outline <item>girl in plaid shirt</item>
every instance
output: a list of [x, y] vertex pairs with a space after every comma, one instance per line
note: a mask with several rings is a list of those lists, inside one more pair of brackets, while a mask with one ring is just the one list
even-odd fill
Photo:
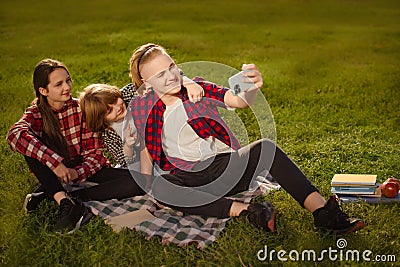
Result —
[[[95, 134], [89, 131], [84, 120], [77, 100], [71, 97], [72, 80], [66, 66], [61, 62], [50, 59], [46, 59], [39, 62], [35, 68], [33, 75], [33, 84], [37, 98], [33, 102], [32, 106], [28, 107], [22, 117], [10, 129], [7, 136], [7, 140], [12, 150], [23, 154], [29, 167], [41, 184], [40, 190], [27, 196], [27, 210], [36, 208], [34, 203], [48, 196], [53, 199], [60, 205], [59, 218], [54, 227], [55, 231], [60, 232], [65, 230], [72, 231], [89, 221], [93, 214], [79, 201], [75, 197], [85, 201], [90, 199], [97, 200], [102, 200], [114, 198], [122, 198], [145, 193], [136, 183], [127, 170], [109, 168], [109, 163], [102, 153], [102, 143], [100, 138]], [[63, 186], [78, 182], [87, 181], [98, 183], [98, 185], [84, 189], [73, 191], [69, 196]]]
[[152, 192], [156, 199], [170, 206], [189, 214], [212, 216], [223, 218], [239, 216], [247, 217], [253, 224], [267, 231], [275, 231], [275, 209], [270, 202], [246, 204], [232, 200], [226, 197], [248, 189], [250, 183], [262, 170], [268, 170], [281, 186], [302, 206], [314, 214], [314, 227], [330, 233], [341, 234], [356, 231], [366, 226], [360, 219], [350, 218], [341, 210], [337, 200], [334, 195], [327, 201], [321, 196], [317, 189], [291, 159], [272, 141], [265, 139], [259, 140], [241, 148], [235, 137], [221, 118], [216, 107], [246, 108], [253, 102], [263, 83], [261, 74], [254, 64], [242, 65], [243, 75], [253, 83], [251, 89], [234, 96], [230, 90], [200, 79], [194, 79], [205, 90], [205, 98], [195, 104], [189, 103], [186, 90], [182, 83], [175, 63], [163, 47], [155, 44], [145, 44], [135, 50], [130, 61], [130, 74], [137, 89], [141, 86], [152, 87], [153, 91], [141, 98], [134, 99], [131, 104], [132, 115], [139, 134], [144, 139], [150, 162], [154, 161], [164, 169], [171, 170], [172, 174], [165, 174], [153, 182]]

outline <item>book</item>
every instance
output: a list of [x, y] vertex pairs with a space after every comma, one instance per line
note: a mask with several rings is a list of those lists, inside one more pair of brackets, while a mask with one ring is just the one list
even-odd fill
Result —
[[360, 197], [376, 198], [380, 198], [382, 197], [382, 193], [381, 189], [380, 184], [377, 184], [377, 186], [375, 190], [374, 194], [362, 194], [356, 195]]
[[331, 192], [335, 194], [342, 194], [361, 195], [374, 195], [376, 191], [379, 186], [375, 185], [373, 186], [335, 186], [331, 187]]
[[125, 228], [133, 229], [135, 225], [137, 225], [145, 221], [150, 221], [156, 218], [155, 216], [151, 214], [148, 210], [140, 209], [141, 210], [137, 210], [120, 215], [112, 217], [110, 217], [105, 220], [106, 224], [109, 224], [115, 232], [118, 232]]
[[361, 201], [366, 203], [375, 204], [395, 203], [399, 203], [400, 201], [400, 195], [399, 193], [396, 197], [392, 198], [387, 198], [383, 196], [381, 197], [375, 197], [352, 195], [338, 195], [342, 202], [347, 203], [352, 202], [356, 202]]
[[375, 187], [376, 183], [377, 175], [359, 174], [335, 174], [332, 179], [331, 182], [331, 186], [358, 186], [356, 187], [364, 186]]

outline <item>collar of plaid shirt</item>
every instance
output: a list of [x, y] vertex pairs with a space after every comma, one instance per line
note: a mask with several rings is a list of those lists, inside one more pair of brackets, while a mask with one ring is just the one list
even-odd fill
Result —
[[[236, 150], [240, 147], [239, 142], [223, 120], [218, 111], [217, 106], [224, 107], [223, 98], [227, 89], [211, 83], [206, 82], [198, 78], [193, 79], [204, 89], [206, 98], [199, 102], [193, 103], [188, 100], [188, 96], [186, 88], [182, 86], [179, 96], [182, 100], [186, 112], [188, 116], [188, 123], [201, 138], [206, 138], [213, 136], [232, 148]], [[162, 139], [163, 117], [165, 109], [165, 105], [158, 97], [154, 91], [150, 91], [146, 96], [134, 99], [131, 104], [132, 115], [139, 133], [144, 139], [148, 150], [155, 163], [159, 165], [164, 170], [174, 172], [178, 169], [185, 170], [191, 170], [197, 162], [186, 161], [182, 159], [169, 157], [167, 158], [162, 148]]]

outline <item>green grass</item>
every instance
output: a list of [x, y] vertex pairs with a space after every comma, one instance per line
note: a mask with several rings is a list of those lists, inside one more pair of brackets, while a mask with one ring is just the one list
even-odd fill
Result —
[[[59, 236], [51, 234], [48, 229], [54, 221], [55, 206], [46, 203], [38, 212], [26, 216], [21, 209], [23, 198], [36, 184], [35, 178], [30, 174], [21, 155], [11, 152], [5, 140], [7, 131], [33, 99], [31, 77], [34, 66], [41, 58], [50, 57], [63, 61], [68, 66], [74, 81], [74, 94], [90, 83], [107, 82], [121, 87], [129, 82], [128, 62], [134, 47], [147, 42], [156, 42], [166, 46], [178, 63], [200, 60], [214, 61], [238, 68], [244, 63], [255, 62], [264, 75], [264, 92], [274, 115], [277, 132], [277, 143], [288, 153], [319, 188], [325, 197], [329, 197], [329, 182], [334, 173], [376, 173], [380, 182], [391, 176], [400, 177], [400, 3], [396, 1], [357, 1], [303, 1], [299, 0], [263, 1], [250, 0], [246, 1], [106, 1], [37, 1], [3, 0], [0, 4], [0, 97], [2, 101], [0, 131], [0, 264], [6, 266], [233, 266], [283, 265], [279, 260], [260, 262], [255, 255], [266, 245], [271, 249], [295, 250], [336, 248], [336, 238], [316, 233], [312, 227], [312, 216], [304, 210], [284, 191], [277, 191], [263, 197], [273, 202], [278, 210], [277, 233], [265, 234], [242, 222], [233, 220], [213, 244], [200, 252], [193, 246], [183, 248], [172, 245], [162, 245], [159, 239], [146, 240], [142, 234], [130, 231], [116, 234], [98, 218], [71, 236]], [[369, 226], [358, 233], [346, 236], [348, 249], [371, 250], [374, 255], [396, 255], [397, 262], [382, 265], [398, 265], [400, 260], [400, 204], [376, 205], [356, 203], [344, 205], [344, 209], [352, 215], [363, 217]], [[365, 264], [352, 261], [333, 262], [326, 258], [322, 266], [348, 266]], [[314, 262], [288, 262], [284, 265], [293, 266], [320, 265]], [[255, 127], [249, 122], [250, 131]]]

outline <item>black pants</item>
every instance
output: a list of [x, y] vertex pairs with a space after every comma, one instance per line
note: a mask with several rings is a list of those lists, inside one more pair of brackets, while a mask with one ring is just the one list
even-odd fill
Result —
[[[127, 169], [121, 169], [104, 167], [86, 180], [90, 182], [98, 183], [99, 184], [88, 188], [72, 191], [74, 192], [69, 193], [73, 196], [79, 196], [83, 201], [94, 200], [104, 200], [116, 198], [116, 199], [120, 199], [138, 195], [143, 195], [146, 193], [137, 184], [130, 174], [135, 175], [135, 179], [143, 179], [141, 173], [131, 172]], [[30, 157], [25, 156], [25, 159], [29, 167], [41, 184], [46, 194], [52, 197], [56, 193], [65, 190], [58, 178], [51, 169], [37, 160]]]
[[164, 204], [188, 214], [202, 215], [223, 218], [229, 217], [229, 212], [233, 201], [225, 197], [247, 190], [252, 180], [263, 170], [268, 170], [277, 182], [303, 207], [306, 197], [313, 192], [318, 191], [293, 161], [273, 142], [266, 139], [262, 139], [242, 148], [236, 152], [218, 155], [213, 159], [207, 160], [197, 164], [192, 171], [183, 171], [181, 170], [174, 174], [166, 174], [161, 176], [166, 179], [158, 178], [153, 183], [153, 194], [155, 198]]

